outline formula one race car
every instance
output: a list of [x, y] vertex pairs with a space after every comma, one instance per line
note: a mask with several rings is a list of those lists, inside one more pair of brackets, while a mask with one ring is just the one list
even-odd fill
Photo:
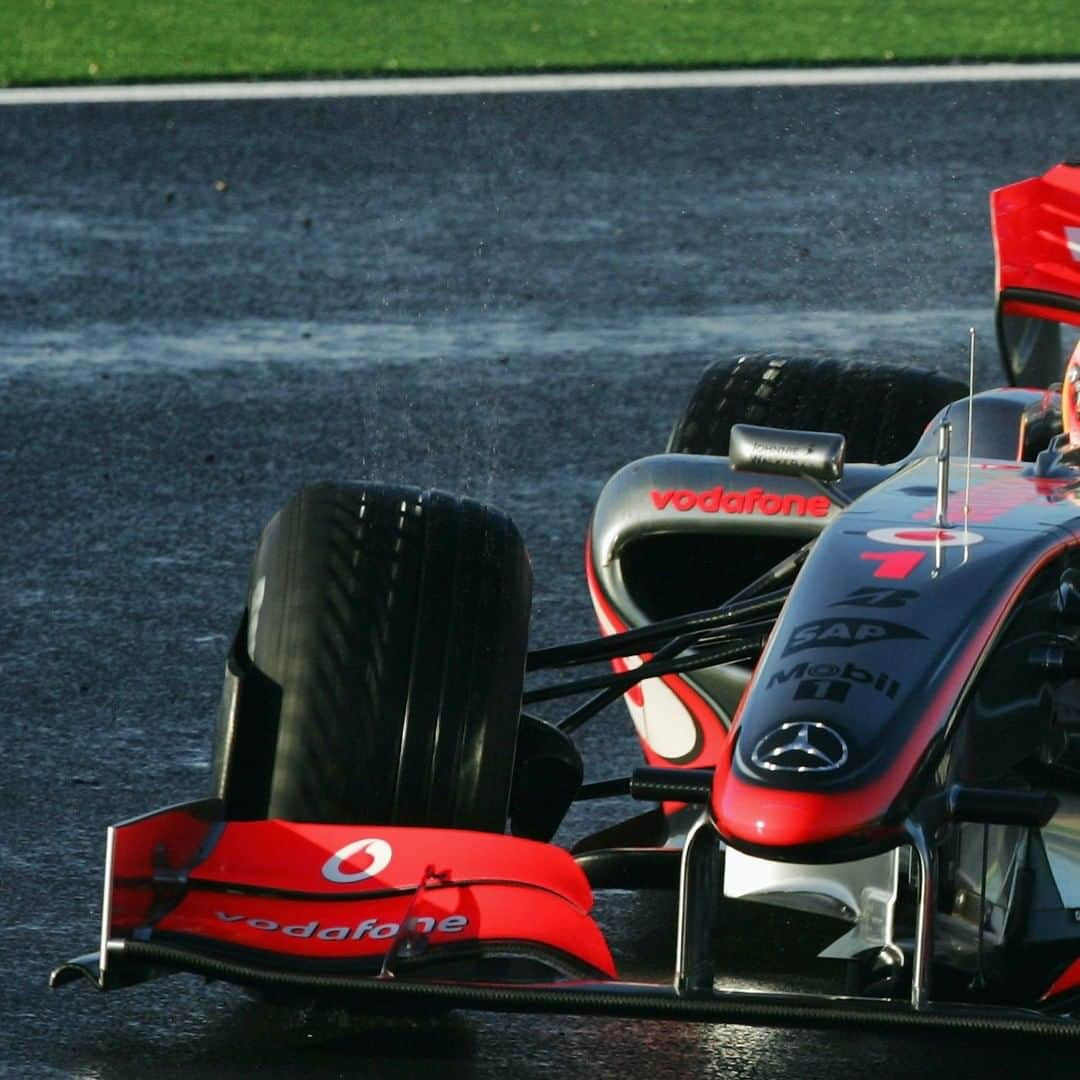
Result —
[[[1080, 356], [1067, 339], [1080, 325], [1080, 166], [1065, 166], [993, 193], [1000, 345], [1012, 386], [989, 392], [916, 369], [751, 355], [707, 369], [663, 454], [628, 464], [603, 488], [592, 519], [585, 568], [601, 637], [526, 653], [531, 574], [520, 533], [499, 510], [438, 492], [375, 484], [321, 484], [301, 490], [265, 527], [255, 555], [243, 618], [229, 653], [210, 798], [140, 817], [108, 830], [101, 950], [56, 969], [54, 986], [84, 974], [105, 990], [181, 969], [275, 993], [411, 1010], [431, 1006], [705, 1018], [745, 1022], [914, 1024], [1080, 1034]], [[716, 965], [729, 911], [751, 904], [793, 910], [833, 931], [823, 954], [841, 973], [835, 993], [785, 994], [732, 990]], [[593, 888], [677, 888], [676, 968], [665, 983], [622, 982], [593, 911]], [[624, 696], [647, 761], [629, 778], [586, 784], [571, 733]], [[572, 801], [621, 795], [652, 806], [566, 850], [550, 843]], [[577, 705], [557, 726], [532, 714], [532, 703], [575, 695]], [[549, 672], [591, 664], [604, 669], [554, 683]], [[541, 679], [522, 693], [525, 672]]]

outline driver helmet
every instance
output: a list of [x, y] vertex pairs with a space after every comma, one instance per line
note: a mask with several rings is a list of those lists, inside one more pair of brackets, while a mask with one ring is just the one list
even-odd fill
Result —
[[1072, 353], [1066, 366], [1062, 389], [1062, 417], [1064, 430], [1071, 448], [1080, 447], [1080, 406], [1077, 401], [1080, 396], [1080, 342], [1078, 342]]

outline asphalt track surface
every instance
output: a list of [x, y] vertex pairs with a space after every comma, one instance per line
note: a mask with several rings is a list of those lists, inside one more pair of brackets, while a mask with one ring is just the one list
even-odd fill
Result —
[[[497, 501], [518, 519], [535, 559], [534, 639], [544, 645], [593, 630], [580, 568], [587, 515], [605, 477], [625, 461], [659, 449], [700, 368], [713, 357], [758, 347], [901, 360], [962, 372], [969, 324], [981, 331], [980, 385], [997, 379], [990, 329], [992, 255], [985, 210], [990, 187], [1037, 173], [1075, 151], [1076, 83], [650, 92], [392, 100], [31, 107], [5, 110], [0, 127], [0, 706], [0, 1071], [20, 1076], [265, 1075], [604, 1075], [633, 1071], [704, 1076], [985, 1075], [1038, 1062], [1040, 1076], [1075, 1076], [1075, 1049], [969, 1036], [900, 1036], [466, 1014], [430, 1022], [288, 1012], [185, 976], [102, 998], [83, 986], [50, 995], [44, 984], [50, 964], [94, 947], [105, 824], [203, 792], [225, 643], [242, 602], [247, 562], [260, 526], [298, 484], [320, 478], [407, 480]], [[658, 969], [670, 956], [670, 902], [613, 895], [602, 902], [620, 962], [637, 955]], [[627, 719], [616, 710], [581, 736], [593, 778], [623, 774], [637, 759]], [[619, 816], [615, 804], [574, 812], [565, 839]]]

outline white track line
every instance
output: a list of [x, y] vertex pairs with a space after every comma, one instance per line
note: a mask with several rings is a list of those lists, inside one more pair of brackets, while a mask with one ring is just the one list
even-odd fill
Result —
[[598, 91], [910, 84], [1075, 80], [1080, 79], [1080, 63], [993, 63], [954, 65], [906, 65], [871, 67], [760, 69], [670, 72], [631, 72], [480, 76], [420, 77], [413, 78], [194, 83], [0, 89], [0, 105], [27, 105], [228, 100], [257, 100], [354, 97], [435, 96]]

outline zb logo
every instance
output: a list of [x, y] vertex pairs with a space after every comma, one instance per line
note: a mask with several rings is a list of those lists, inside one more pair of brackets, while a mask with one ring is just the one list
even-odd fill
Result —
[[910, 601], [918, 598], [919, 592], [908, 589], [871, 586], [864, 586], [856, 589], [843, 600], [834, 603], [829, 606], [837, 607], [849, 606], [871, 608], [899, 608], [904, 606]]

